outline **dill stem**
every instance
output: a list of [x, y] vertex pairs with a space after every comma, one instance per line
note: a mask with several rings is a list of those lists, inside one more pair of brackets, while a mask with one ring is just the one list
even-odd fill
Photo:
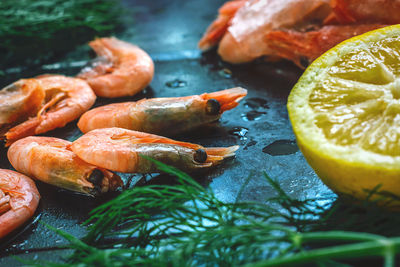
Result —
[[[368, 241], [355, 244], [343, 245], [326, 248], [312, 250], [312, 251], [301, 252], [297, 254], [269, 260], [265, 260], [247, 265], [246, 266], [260, 267], [293, 265], [294, 264], [302, 264], [313, 261], [328, 259], [332, 260], [335, 259], [347, 259], [365, 256], [383, 256], [385, 260], [385, 267], [395, 267], [394, 254], [400, 251], [400, 237], [392, 238], [380, 237], [372, 241]], [[352, 233], [345, 239], [345, 234], [343, 231], [343, 236], [337, 238], [336, 240], [355, 240], [350, 237], [354, 234], [359, 237], [363, 235], [367, 236], [369, 234], [363, 234], [357, 235], [356, 233]], [[329, 238], [324, 238], [323, 235], [331, 234], [329, 232], [325, 233], [321, 232], [319, 237], [323, 240]], [[317, 242], [317, 236], [315, 236], [310, 239]], [[307, 235], [314, 235], [315, 233], [311, 234], [304, 234]]]

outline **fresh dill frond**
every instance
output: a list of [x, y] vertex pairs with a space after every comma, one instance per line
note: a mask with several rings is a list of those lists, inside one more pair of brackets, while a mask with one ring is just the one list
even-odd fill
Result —
[[[383, 220], [382, 215], [389, 216], [389, 212], [378, 212], [373, 209], [364, 209], [364, 215], [360, 212], [352, 214], [355, 210], [362, 210], [364, 203], [360, 206], [352, 206], [337, 199], [334, 204], [319, 199], [295, 200], [285, 193], [277, 182], [265, 175], [267, 179], [279, 195], [269, 201], [275, 205], [253, 202], [226, 203], [219, 201], [210, 189], [205, 189], [187, 175], [178, 170], [156, 162], [160, 169], [177, 177], [177, 185], [150, 185], [126, 190], [117, 197], [93, 210], [87, 222], [89, 233], [82, 241], [59, 230], [55, 231], [70, 241], [70, 245], [75, 251], [67, 260], [66, 264], [84, 266], [165, 266], [289, 266], [305, 264], [313, 266], [350, 266], [348, 260], [354, 259], [358, 260], [374, 258], [385, 262], [385, 266], [395, 266], [395, 260], [400, 251], [400, 237], [385, 237], [383, 232], [376, 234], [368, 233], [362, 228], [348, 231], [346, 222], [334, 224], [335, 218], [341, 220], [348, 217], [353, 225], [361, 221], [364, 216], [374, 222], [383, 223], [379, 229], [383, 231], [383, 226], [397, 228], [387, 220]], [[400, 217], [400, 213], [392, 212], [389, 217], [397, 223]], [[366, 221], [362, 226], [368, 226]]]
[[3, 68], [13, 66], [18, 66], [24, 64], [40, 64], [54, 56], [73, 50], [77, 45], [85, 43], [91, 40], [96, 36], [106, 35], [116, 29], [121, 22], [122, 9], [118, 0], [12, 0], [2, 0], [0, 3], [0, 55], [2, 59], [0, 67]]

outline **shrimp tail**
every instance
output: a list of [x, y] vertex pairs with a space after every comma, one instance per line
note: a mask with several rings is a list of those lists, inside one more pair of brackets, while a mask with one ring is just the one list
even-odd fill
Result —
[[219, 147], [209, 148], [205, 148], [205, 150], [207, 154], [207, 158], [206, 163], [211, 163], [212, 165], [216, 165], [220, 163], [224, 159], [226, 158], [235, 156], [235, 151], [238, 150], [239, 146], [235, 145], [237, 146], [225, 147]]
[[206, 93], [201, 95], [202, 98], [207, 100], [212, 99], [214, 99], [218, 101], [220, 105], [220, 113], [222, 113], [228, 110], [235, 108], [239, 103], [239, 101], [247, 95], [247, 90], [243, 88], [239, 87], [235, 87], [235, 88], [228, 89], [216, 92], [210, 93]]
[[40, 125], [41, 121], [36, 117], [34, 117], [8, 130], [6, 134], [5, 133], [6, 141], [6, 147], [10, 146], [11, 144], [20, 139], [28, 136], [35, 135], [37, 127]]
[[248, 0], [235, 0], [233, 1], [229, 1], [224, 4], [219, 10], [219, 14], [216, 20], [209, 26], [204, 35], [198, 43], [198, 47], [203, 51], [208, 50], [218, 44], [227, 31], [227, 30], [230, 25], [233, 18], [236, 13]]

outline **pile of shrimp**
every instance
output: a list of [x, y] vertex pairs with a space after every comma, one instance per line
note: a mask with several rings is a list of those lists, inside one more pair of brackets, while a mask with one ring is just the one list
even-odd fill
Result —
[[[217, 121], [223, 113], [236, 107], [241, 99], [246, 96], [247, 90], [239, 87], [198, 95], [164, 98], [143, 99], [139, 101], [106, 105], [88, 111], [94, 103], [97, 96], [110, 98], [134, 95], [146, 87], [153, 79], [154, 65], [148, 54], [138, 47], [114, 38], [100, 38], [89, 43], [99, 57], [75, 77], [68, 77], [61, 75], [43, 75], [14, 82], [0, 91], [0, 132], [9, 147], [7, 154], [8, 160], [17, 172], [9, 170], [0, 170], [0, 238], [11, 232], [33, 216], [39, 201], [40, 195], [31, 178], [65, 189], [93, 197], [117, 189], [123, 185], [121, 178], [113, 172], [130, 173], [150, 173], [159, 172], [154, 159], [188, 172], [194, 172], [208, 169], [219, 164], [226, 158], [234, 156], [238, 146], [208, 148], [197, 144], [179, 141], [165, 137], [180, 134]], [[78, 127], [85, 134], [73, 142], [53, 137], [36, 136], [64, 126], [68, 123], [79, 118]]]
[[235, 0], [226, 2], [220, 9], [218, 17], [209, 27], [199, 43], [199, 47], [204, 51], [218, 45], [218, 53], [223, 60], [234, 64], [248, 62], [263, 56], [268, 60], [272, 61], [283, 58], [291, 61], [303, 68], [326, 51], [345, 39], [382, 27], [392, 24], [400, 23], [400, 1], [395, 0], [273, 0]]

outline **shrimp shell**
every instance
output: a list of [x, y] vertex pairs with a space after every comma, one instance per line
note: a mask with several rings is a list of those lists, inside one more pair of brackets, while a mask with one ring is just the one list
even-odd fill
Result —
[[82, 160], [75, 154], [70, 149], [71, 142], [53, 137], [39, 137], [31, 136], [19, 140], [12, 144], [9, 149], [7, 155], [10, 162], [15, 169], [20, 172], [46, 183], [70, 190], [94, 196], [100, 193], [104, 193], [115, 189], [122, 185], [121, 179], [116, 175], [108, 171], [87, 163]]
[[5, 135], [8, 145], [17, 140], [27, 136], [41, 134], [57, 128], [63, 127], [68, 123], [78, 118], [94, 104], [96, 97], [92, 90], [84, 80], [58, 75], [43, 75], [32, 79], [19, 81], [25, 83], [29, 81], [34, 80], [44, 93], [43, 102], [40, 106], [35, 108], [39, 111], [36, 116], [30, 118], [9, 130]]
[[92, 67], [84, 67], [78, 77], [86, 80], [95, 92], [97, 96], [111, 98], [135, 95], [147, 86], [152, 80], [154, 73], [154, 63], [148, 54], [137, 46], [117, 39], [113, 38], [100, 38], [88, 43], [100, 58]]
[[100, 167], [120, 172], [139, 173], [150, 173], [159, 172], [155, 164], [140, 155], [145, 155], [169, 165], [176, 167], [182, 170], [190, 172], [209, 167], [219, 164], [224, 158], [234, 156], [234, 152], [239, 148], [236, 146], [221, 148], [205, 148], [199, 145], [195, 144], [177, 141], [156, 135], [119, 128], [104, 128], [90, 131], [72, 143], [71, 149], [83, 160]]
[[217, 120], [221, 117], [222, 113], [237, 106], [239, 101], [247, 94], [247, 90], [238, 87], [221, 91], [199, 95], [180, 97], [143, 99], [137, 102], [130, 102], [111, 104], [93, 109], [83, 114], [78, 123], [80, 130], [85, 133], [98, 128], [118, 127], [155, 134], [170, 135], [181, 133], [200, 126]]
[[0, 238], [2, 238], [23, 224], [33, 216], [37, 208], [40, 199], [40, 195], [34, 182], [29, 177], [11, 170], [0, 169]]

